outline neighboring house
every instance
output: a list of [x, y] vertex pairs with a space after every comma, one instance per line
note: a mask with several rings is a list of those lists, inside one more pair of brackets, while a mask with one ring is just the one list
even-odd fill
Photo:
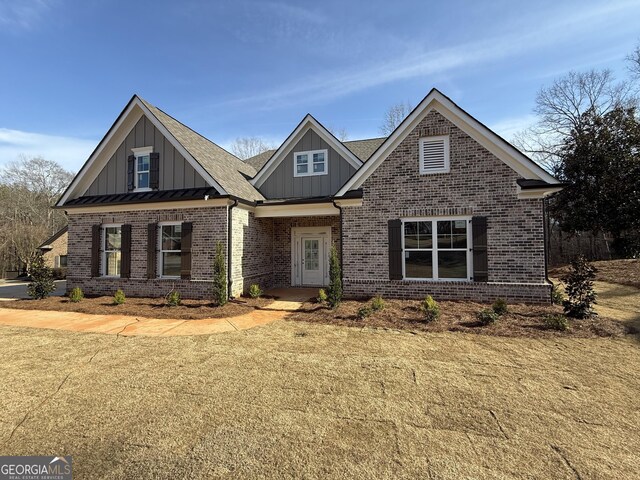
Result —
[[68, 251], [67, 247], [68, 243], [68, 226], [65, 226], [58, 231], [48, 239], [41, 245], [37, 248], [42, 252], [46, 265], [52, 268], [66, 269], [67, 265]]
[[354, 296], [422, 297], [429, 293], [437, 299], [491, 300], [501, 296], [512, 301], [549, 302], [550, 285], [546, 278], [543, 197], [563, 187], [544, 170], [434, 88], [389, 137], [341, 143], [313, 117], [307, 114], [277, 150], [261, 154], [244, 162], [139, 97], [133, 97], [56, 205], [67, 211], [69, 222], [68, 288], [82, 287], [87, 294], [111, 294], [120, 287], [130, 296], [162, 296], [175, 287], [186, 298], [205, 298], [211, 295], [214, 252], [218, 241], [223, 245], [227, 261], [230, 295], [237, 296], [255, 282], [263, 287], [322, 286], [329, 282], [328, 258], [331, 245], [335, 245], [341, 257], [345, 295]]

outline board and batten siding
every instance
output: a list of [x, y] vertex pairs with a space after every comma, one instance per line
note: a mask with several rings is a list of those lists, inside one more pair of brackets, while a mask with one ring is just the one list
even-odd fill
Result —
[[127, 157], [132, 154], [132, 148], [151, 146], [159, 153], [159, 190], [168, 190], [208, 186], [205, 181], [175, 148], [146, 117], [142, 116], [135, 126], [120, 145], [98, 176], [83, 195], [98, 195], [127, 193]]
[[[273, 172], [259, 188], [260, 192], [268, 199], [325, 196], [334, 195], [355, 172], [354, 168], [314, 131], [310, 129], [304, 135], [296, 144], [287, 151], [283, 160]], [[293, 152], [297, 152], [328, 149], [328, 174], [312, 176], [294, 177], [294, 163]]]

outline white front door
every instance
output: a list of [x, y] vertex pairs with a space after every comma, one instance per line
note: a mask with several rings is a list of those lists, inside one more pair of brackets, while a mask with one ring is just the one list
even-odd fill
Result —
[[301, 239], [301, 265], [302, 269], [301, 278], [303, 285], [320, 286], [324, 284], [324, 257], [324, 242], [322, 236], [303, 236]]

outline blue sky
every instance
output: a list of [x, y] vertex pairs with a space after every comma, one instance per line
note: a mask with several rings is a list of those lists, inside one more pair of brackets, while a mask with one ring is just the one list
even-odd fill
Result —
[[626, 75], [624, 58], [640, 39], [640, 1], [577, 1], [409, 2], [324, 0], [320, 2], [250, 1], [131, 1], [0, 0], [0, 166], [21, 154], [45, 156], [77, 171], [134, 92], [224, 147], [240, 136], [258, 136], [280, 143], [308, 111], [327, 126], [346, 129], [351, 139], [379, 136], [379, 126], [386, 107], [405, 100], [415, 105], [434, 85], [477, 118], [508, 138], [533, 122], [532, 108], [537, 89], [572, 69], [611, 68], [619, 79]]

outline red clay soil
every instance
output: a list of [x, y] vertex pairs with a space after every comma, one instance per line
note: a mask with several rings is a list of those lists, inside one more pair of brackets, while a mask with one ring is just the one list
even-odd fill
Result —
[[436, 321], [429, 323], [425, 322], [419, 308], [419, 302], [407, 300], [385, 300], [385, 308], [362, 320], [357, 318], [357, 310], [366, 305], [366, 301], [343, 301], [335, 311], [317, 303], [308, 302], [286, 319], [314, 323], [348, 326], [360, 328], [367, 327], [425, 332], [455, 331], [497, 336], [542, 338], [555, 337], [599, 337], [620, 336], [631, 333], [625, 325], [619, 322], [600, 317], [583, 320], [569, 320], [570, 328], [566, 331], [557, 331], [549, 328], [543, 323], [546, 315], [563, 313], [560, 306], [535, 306], [518, 304], [510, 305], [508, 313], [501, 316], [495, 324], [483, 327], [476, 319], [476, 312], [491, 306], [472, 302], [439, 302], [441, 314]]
[[[597, 269], [596, 280], [609, 283], [615, 283], [640, 288], [640, 259], [620, 259], [622, 260], [599, 261], [592, 262]], [[569, 265], [555, 267], [549, 270], [549, 275], [555, 278], [562, 278], [569, 270]]]
[[93, 298], [86, 298], [76, 303], [70, 302], [67, 297], [51, 297], [40, 300], [33, 300], [29, 299], [6, 302], [0, 302], [0, 307], [31, 310], [47, 310], [86, 313], [104, 315], [126, 315], [149, 318], [172, 319], [231, 318], [249, 313], [255, 308], [263, 307], [273, 302], [272, 298], [243, 298], [232, 301], [221, 307], [214, 306], [211, 301], [199, 300], [183, 300], [180, 306], [167, 306], [163, 298], [127, 298], [125, 303], [121, 305], [113, 305], [113, 297], [102, 296]]

